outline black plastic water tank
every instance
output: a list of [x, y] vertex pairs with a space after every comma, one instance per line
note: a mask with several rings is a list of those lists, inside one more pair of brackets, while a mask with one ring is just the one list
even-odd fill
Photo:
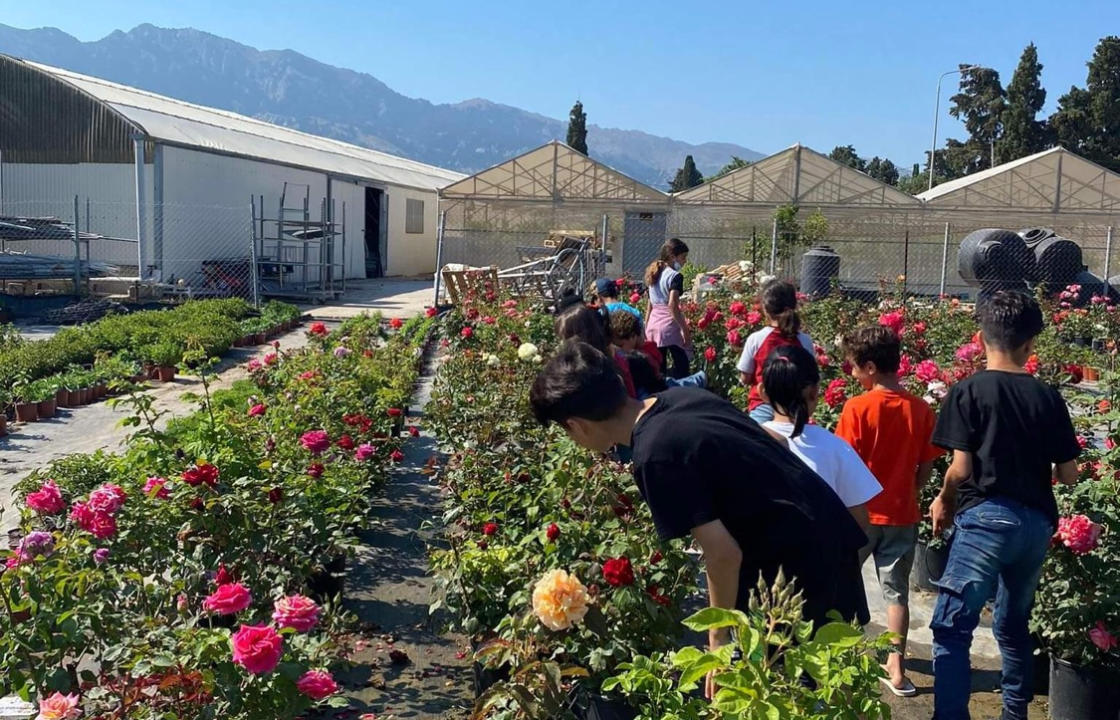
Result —
[[1048, 293], [1059, 292], [1067, 286], [1074, 283], [1077, 275], [1085, 269], [1081, 248], [1076, 242], [1057, 235], [1053, 235], [1036, 243], [1033, 249], [1038, 269], [1037, 279]]
[[1048, 228], [1035, 227], [1033, 228], [1027, 228], [1020, 230], [1018, 234], [1023, 238], [1028, 247], [1032, 248], [1043, 240], [1056, 235], [1055, 231]]
[[1037, 271], [1035, 257], [1019, 234], [1005, 229], [988, 228], [974, 231], [962, 239], [958, 256], [958, 266], [961, 277], [968, 283], [986, 290], [1025, 286], [1025, 281], [1034, 277]]
[[1120, 303], [1120, 275], [1117, 275], [1108, 279], [1109, 290], [1109, 296], [1113, 301], [1115, 303]]
[[801, 292], [814, 299], [825, 297], [831, 292], [833, 281], [838, 277], [841, 258], [830, 246], [821, 245], [811, 248], [803, 254], [801, 274]]

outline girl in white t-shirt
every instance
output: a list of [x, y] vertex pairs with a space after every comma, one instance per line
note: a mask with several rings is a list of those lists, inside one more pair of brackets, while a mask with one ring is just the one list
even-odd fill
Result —
[[764, 427], [787, 438], [790, 450], [821, 477], [837, 494], [863, 528], [869, 527], [866, 502], [881, 492], [881, 486], [856, 452], [843, 440], [817, 425], [807, 424], [818, 402], [820, 375], [814, 356], [799, 345], [786, 345], [774, 349], [767, 358], [762, 371], [762, 392], [765, 399], [774, 409], [774, 419], [764, 423]]

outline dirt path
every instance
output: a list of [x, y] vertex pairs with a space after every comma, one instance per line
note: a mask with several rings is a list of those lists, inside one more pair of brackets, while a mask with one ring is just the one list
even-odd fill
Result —
[[[425, 549], [434, 532], [421, 524], [439, 517], [441, 490], [422, 471], [429, 458], [437, 452], [434, 440], [424, 433], [404, 443], [405, 460], [398, 466], [380, 497], [374, 503], [369, 529], [359, 535], [363, 544], [347, 578], [344, 603], [369, 629], [369, 644], [354, 656], [355, 668], [340, 678], [351, 701], [350, 712], [371, 713], [378, 718], [447, 720], [465, 718], [474, 698], [468, 649], [465, 637], [439, 634], [439, 617], [429, 617], [428, 608], [432, 584]], [[419, 419], [430, 393], [433, 369], [427, 368], [414, 397], [412, 416]]]
[[[11, 491], [14, 485], [34, 470], [58, 458], [77, 453], [90, 453], [100, 449], [111, 450], [119, 449], [133, 428], [119, 427], [118, 422], [130, 413], [127, 407], [112, 409], [106, 401], [77, 408], [60, 409], [53, 420], [16, 425], [7, 437], [0, 438], [0, 525], [2, 533], [17, 525], [18, 513], [12, 507]], [[167, 413], [161, 420], [161, 426], [173, 417], [186, 415], [197, 409], [197, 404], [183, 400], [181, 396], [188, 392], [201, 392], [203, 386], [197, 377], [183, 376], [170, 383], [154, 383], [148, 392], [155, 400], [156, 408]], [[211, 386], [212, 390], [228, 387], [248, 374], [245, 366], [250, 357], [261, 356], [272, 351], [271, 345], [257, 348], [236, 348], [227, 353], [216, 368], [217, 377]], [[282, 349], [291, 349], [305, 345], [307, 340], [305, 329], [301, 327], [277, 338]]]

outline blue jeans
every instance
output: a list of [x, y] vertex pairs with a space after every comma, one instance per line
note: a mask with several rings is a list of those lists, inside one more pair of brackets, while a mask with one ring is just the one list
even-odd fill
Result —
[[691, 387], [706, 388], [707, 378], [705, 371], [699, 371], [682, 378], [665, 378], [665, 383], [667, 387]]
[[955, 522], [956, 530], [945, 570], [938, 584], [940, 589], [930, 626], [933, 633], [934, 720], [969, 720], [968, 704], [970, 693], [970, 646], [983, 606], [997, 588], [993, 622], [993, 632], [1002, 656], [1002, 674], [1003, 720], [1026, 720], [1028, 704], [1033, 696], [1032, 645], [1028, 629], [1028, 621], [1043, 561], [1054, 530], [1050, 520], [1040, 511], [1007, 498], [995, 497], [958, 514]]
[[763, 403], [748, 413], [750, 418], [760, 424], [773, 420], [775, 416], [772, 406], [766, 403]]

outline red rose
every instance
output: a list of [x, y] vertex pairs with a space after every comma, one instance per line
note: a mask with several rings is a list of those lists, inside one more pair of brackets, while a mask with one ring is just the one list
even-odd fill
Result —
[[262, 674], [270, 672], [276, 667], [282, 654], [283, 640], [273, 627], [267, 625], [257, 626], [241, 625], [240, 629], [230, 637], [234, 662], [254, 674]]
[[257, 403], [251, 407], [248, 411], [248, 417], [256, 417], [261, 416], [265, 413], [266, 409], [265, 404]]
[[322, 475], [325, 469], [324, 465], [320, 463], [312, 463], [307, 467], [306, 473], [309, 477], [318, 478]]
[[337, 692], [339, 688], [329, 672], [322, 670], [309, 670], [300, 677], [296, 684], [298, 691], [316, 701], [321, 700]]
[[1102, 399], [1098, 405], [1098, 409], [1100, 414], [1107, 414], [1111, 409], [1111, 402], [1107, 399]]
[[323, 322], [313, 322], [309, 329], [309, 333], [313, 335], [320, 336], [324, 336], [328, 334], [328, 332]]
[[558, 538], [560, 534], [560, 529], [556, 523], [552, 523], [547, 527], [546, 534], [547, 538], [550, 542], [554, 542]]
[[471, 338], [473, 334], [473, 329], [469, 326], [462, 328], [461, 333], [460, 332], [462, 338], [467, 339]]
[[742, 346], [742, 340], [740, 335], [737, 330], [732, 330], [727, 333], [726, 337], [728, 344], [734, 347], [738, 347]]
[[497, 524], [493, 522], [488, 522], [483, 525], [482, 531], [485, 536], [491, 536], [495, 534], [499, 529]]
[[230, 583], [234, 581], [233, 576], [228, 571], [225, 565], [221, 563], [215, 577], [215, 585], [222, 585]]
[[628, 586], [634, 584], [635, 578], [630, 560], [626, 557], [608, 559], [603, 565], [603, 575], [605, 580], [614, 587]]
[[1079, 384], [1083, 379], [1083, 372], [1081, 366], [1074, 364], [1068, 364], [1064, 367], [1066, 372], [1069, 376], [1069, 382], [1072, 384]]
[[705, 359], [709, 364], [715, 361], [717, 357], [717, 352], [713, 346], [709, 346], [704, 350], [704, 355]]
[[390, 327], [394, 329], [400, 329], [403, 325], [403, 321], [399, 318], [393, 317], [389, 322]]
[[182, 479], [189, 485], [194, 486], [204, 483], [212, 487], [216, 484], [220, 476], [220, 470], [215, 466], [208, 463], [203, 463], [187, 469], [181, 475]]
[[426, 317], [431, 318], [436, 316], [439, 312], [437, 308], [433, 307], [429, 307], [425, 309], [425, 313]]
[[390, 455], [391, 460], [394, 462], [401, 462], [404, 458], [404, 453], [398, 449], [393, 451]]
[[347, 434], [343, 434], [336, 443], [338, 447], [347, 450], [353, 449], [355, 447], [355, 443], [352, 437]]
[[635, 305], [640, 302], [641, 298], [640, 294], [634, 291], [629, 297], [630, 303]]
[[654, 550], [650, 557], [649, 562], [650, 565], [655, 565], [661, 562], [663, 558], [662, 553], [658, 550]]
[[671, 599], [666, 595], [664, 595], [656, 584], [651, 584], [647, 590], [648, 596], [656, 603], [667, 608], [671, 603]]
[[409, 426], [408, 431], [411, 437], [418, 437], [420, 434], [420, 429], [415, 426]]
[[205, 611], [222, 615], [231, 615], [248, 608], [251, 603], [251, 596], [247, 588], [239, 583], [227, 583], [218, 586], [217, 590], [204, 600], [203, 607]]
[[392, 407], [386, 410], [388, 416], [393, 418], [400, 417], [403, 411], [400, 408]]
[[274, 487], [269, 491], [268, 496], [270, 503], [275, 504], [280, 503], [283, 499], [283, 492], [282, 488], [278, 487]]

